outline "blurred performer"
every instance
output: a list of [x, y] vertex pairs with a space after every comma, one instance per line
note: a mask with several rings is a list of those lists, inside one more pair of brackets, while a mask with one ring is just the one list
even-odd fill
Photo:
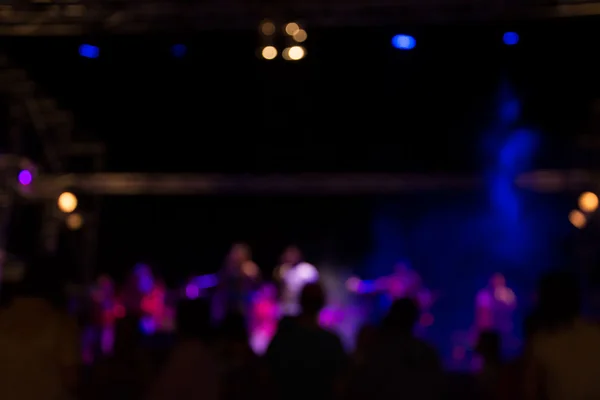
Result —
[[394, 272], [390, 275], [379, 278], [372, 281], [365, 281], [356, 277], [350, 278], [347, 282], [347, 288], [354, 293], [363, 294], [379, 293], [383, 294], [387, 297], [387, 301], [390, 305], [394, 300], [402, 298], [411, 298], [418, 304], [422, 313], [419, 325], [424, 326], [429, 326], [432, 322], [432, 317], [429, 312], [435, 299], [432, 293], [428, 289], [423, 286], [421, 278], [418, 273], [405, 263], [397, 263], [394, 268]]
[[101, 275], [92, 289], [91, 293], [94, 310], [94, 321], [96, 337], [99, 342], [101, 354], [107, 355], [112, 352], [114, 341], [114, 332], [116, 320], [122, 312], [116, 298], [114, 283], [110, 277], [106, 275]]
[[135, 265], [121, 294], [121, 300], [127, 311], [130, 314], [140, 317], [144, 315], [144, 311], [142, 309], [142, 302], [145, 296], [149, 295], [155, 287], [155, 279], [151, 268], [145, 264], [138, 264]]
[[487, 331], [493, 331], [498, 332], [503, 339], [508, 339], [513, 331], [513, 325], [512, 316], [517, 304], [515, 293], [506, 285], [505, 277], [501, 273], [496, 273], [491, 278], [488, 285], [477, 293], [475, 303], [475, 327], [478, 334]]
[[192, 276], [188, 281], [182, 293], [187, 299], [192, 300], [196, 299], [200, 297], [207, 297], [209, 293], [209, 290], [217, 286], [218, 282], [218, 278], [216, 274], [205, 274], [207, 275]]
[[113, 281], [109, 276], [101, 275], [90, 289], [88, 301], [89, 313], [90, 318], [86, 320], [82, 341], [84, 362], [88, 364], [92, 363], [98, 355], [108, 355], [112, 352], [114, 339], [114, 328], [117, 317], [122, 310], [118, 306]]
[[281, 285], [281, 292], [280, 311], [283, 316], [294, 316], [300, 314], [299, 299], [300, 293], [306, 284], [319, 281], [319, 273], [315, 266], [303, 261], [303, 256], [299, 248], [295, 246], [288, 246], [285, 250], [281, 258], [281, 265], [277, 267], [274, 273], [274, 277]]
[[143, 296], [141, 303], [141, 309], [143, 313], [141, 324], [143, 331], [148, 334], [153, 334], [159, 332], [170, 332], [174, 330], [174, 309], [167, 302], [167, 288], [163, 281], [157, 280], [150, 291]]
[[236, 243], [232, 247], [226, 259], [224, 266], [218, 274], [216, 290], [212, 303], [212, 316], [214, 321], [218, 322], [222, 321], [228, 312], [241, 312], [245, 316], [249, 315], [249, 310], [251, 306], [252, 296], [258, 285], [260, 278], [260, 271], [258, 267], [252, 260], [250, 247], [246, 244], [242, 243]]
[[277, 294], [277, 288], [272, 284], [264, 284], [256, 293], [253, 300], [253, 309], [250, 329], [251, 335], [250, 339], [252, 348], [256, 354], [263, 354], [266, 350], [277, 328], [279, 313]]

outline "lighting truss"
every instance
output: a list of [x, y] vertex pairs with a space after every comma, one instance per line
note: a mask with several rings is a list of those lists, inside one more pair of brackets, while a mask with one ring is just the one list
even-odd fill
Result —
[[54, 192], [63, 188], [74, 188], [80, 192], [101, 195], [124, 195], [128, 196], [143, 195], [276, 195], [373, 195], [444, 190], [468, 190], [478, 188], [483, 183], [475, 176], [440, 175], [430, 174], [425, 175], [413, 174], [333, 174], [259, 175], [205, 174], [155, 174], [133, 173], [97, 173], [91, 174], [47, 175], [38, 179], [35, 188], [40, 194]]
[[[10, 144], [4, 155], [0, 160], [0, 252], [4, 253], [8, 223], [14, 204], [20, 199], [15, 188], [18, 182], [13, 182], [16, 178], [21, 161], [27, 157], [23, 149], [26, 142], [38, 142], [43, 150], [43, 158], [37, 161], [40, 174], [52, 174], [65, 175], [67, 163], [70, 157], [92, 158], [97, 172], [103, 168], [104, 148], [103, 144], [77, 141], [78, 136], [74, 134], [73, 113], [59, 108], [55, 99], [45, 94], [29, 76], [27, 72], [9, 59], [6, 55], [0, 54], [0, 92], [8, 99], [10, 110], [9, 132]], [[51, 252], [55, 250], [62, 218], [58, 213], [55, 202], [61, 188], [57, 188], [40, 198], [33, 190], [31, 200], [43, 200], [45, 209], [42, 231], [43, 245], [47, 251]], [[90, 227], [89, 231], [93, 232], [96, 230]], [[91, 222], [96, 222], [93, 217]], [[90, 239], [95, 241], [95, 236]]]
[[516, 2], [511, 0], [494, 1], [493, 6], [486, 0], [436, 0], [425, 2], [417, 0], [362, 0], [346, 1], [342, 0], [294, 2], [290, 0], [280, 2], [243, 0], [234, 0], [223, 3], [216, 0], [196, 1], [132, 0], [118, 1], [91, 0], [83, 2], [71, 1], [33, 1], [28, 3], [14, 0], [0, 4], [0, 35], [22, 36], [61, 35], [79, 36], [93, 31], [120, 34], [175, 30], [179, 32], [184, 27], [189, 30], [230, 29], [255, 29], [257, 22], [268, 16], [284, 16], [299, 17], [311, 27], [356, 26], [376, 26], [418, 21], [427, 22], [447, 22], [461, 20], [471, 20], [569, 17], [600, 14], [600, 5], [599, 1], [567, 2], [563, 3], [549, 0]]

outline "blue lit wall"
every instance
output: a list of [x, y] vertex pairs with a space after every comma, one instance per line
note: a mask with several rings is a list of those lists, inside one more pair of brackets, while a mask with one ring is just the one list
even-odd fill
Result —
[[531, 304], [536, 279], [542, 270], [562, 262], [562, 244], [569, 228], [559, 196], [549, 194], [536, 194], [517, 188], [514, 184], [515, 177], [520, 173], [535, 167], [536, 154], [544, 144], [542, 133], [533, 128], [522, 125], [520, 117], [521, 104], [507, 81], [503, 81], [492, 104], [489, 125], [480, 134], [481, 170], [484, 187], [469, 193], [434, 193], [383, 200], [372, 222], [372, 251], [367, 259], [365, 277], [372, 278], [390, 273], [395, 262], [400, 259], [408, 259], [422, 275], [426, 284], [441, 295], [434, 310], [436, 320], [430, 338], [448, 355], [457, 332], [466, 332], [473, 324], [475, 295], [495, 272], [504, 272], [510, 286], [516, 291], [520, 306], [515, 316], [516, 334], [520, 337], [520, 322]]

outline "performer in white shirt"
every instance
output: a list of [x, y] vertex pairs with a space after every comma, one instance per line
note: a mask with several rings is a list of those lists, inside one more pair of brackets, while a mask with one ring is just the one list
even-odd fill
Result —
[[296, 316], [301, 311], [299, 305], [299, 296], [304, 286], [308, 283], [313, 283], [319, 281], [319, 273], [315, 266], [303, 261], [303, 254], [297, 246], [288, 246], [285, 250], [281, 258], [281, 265], [275, 269], [274, 275], [276, 280], [281, 283], [281, 290], [280, 311], [282, 316]]

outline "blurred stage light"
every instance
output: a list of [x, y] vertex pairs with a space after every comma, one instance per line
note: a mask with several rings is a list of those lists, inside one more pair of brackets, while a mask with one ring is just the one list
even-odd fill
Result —
[[285, 60], [292, 61], [297, 61], [302, 59], [305, 57], [306, 53], [304, 48], [300, 46], [292, 46], [294, 47], [286, 48], [284, 51], [282, 55]]
[[285, 33], [290, 36], [293, 36], [300, 31], [300, 27], [297, 23], [293, 22], [292, 23], [288, 23], [285, 28]]
[[578, 202], [579, 207], [583, 212], [590, 213], [595, 212], [597, 209], [599, 204], [599, 200], [597, 195], [591, 192], [586, 192], [580, 195]]
[[140, 319], [140, 328], [143, 334], [147, 335], [151, 335], [155, 333], [157, 328], [155, 320], [150, 316], [145, 316]]
[[579, 229], [581, 229], [586, 226], [587, 221], [586, 217], [581, 211], [577, 210], [574, 210], [570, 212], [569, 216], [569, 220], [573, 226], [574, 226]]
[[99, 48], [96, 46], [91, 45], [87, 44], [84, 44], [79, 47], [79, 55], [85, 58], [98, 58], [99, 56]]
[[59, 196], [58, 201], [58, 206], [61, 211], [65, 213], [70, 213], [74, 211], [77, 207], [78, 203], [76, 196], [72, 193], [68, 192], [64, 192]]
[[261, 54], [264, 59], [268, 60], [272, 60], [276, 58], [278, 53], [276, 48], [273, 46], [267, 46], [262, 49], [262, 53]]
[[186, 297], [191, 300], [197, 299], [199, 297], [200, 293], [200, 288], [193, 284], [188, 284], [185, 289], [186, 293]]
[[31, 184], [33, 179], [33, 177], [32, 173], [28, 170], [21, 170], [18, 176], [18, 179], [20, 184], [26, 186]]
[[126, 315], [126, 310], [124, 306], [119, 304], [117, 304], [113, 309], [113, 314], [115, 317], [120, 319], [125, 317]]
[[503, 41], [507, 46], [516, 45], [519, 41], [519, 36], [517, 33], [513, 32], [505, 32], [503, 36]]
[[292, 36], [295, 41], [299, 43], [302, 43], [307, 40], [307, 34], [305, 30], [301, 29], [297, 30]]
[[77, 213], [73, 213], [69, 215], [68, 215], [66, 219], [66, 223], [67, 227], [71, 230], [77, 230], [81, 228], [83, 224], [83, 219], [81, 215]]
[[173, 56], [177, 58], [181, 58], [184, 57], [187, 52], [187, 48], [185, 45], [181, 44], [176, 44], [172, 46], [171, 51]]
[[193, 279], [193, 284], [200, 289], [205, 289], [209, 288], [214, 287], [216, 286], [218, 282], [218, 277], [214, 274], [207, 274], [209, 275], [205, 275], [199, 276]]
[[409, 50], [413, 49], [416, 45], [416, 41], [415, 38], [409, 35], [400, 34], [395, 36], [392, 39], [392, 44], [396, 49], [405, 50]]
[[275, 24], [268, 20], [264, 20], [261, 24], [260, 26], [260, 30], [263, 35], [267, 36], [271, 36], [275, 33], [276, 29]]

